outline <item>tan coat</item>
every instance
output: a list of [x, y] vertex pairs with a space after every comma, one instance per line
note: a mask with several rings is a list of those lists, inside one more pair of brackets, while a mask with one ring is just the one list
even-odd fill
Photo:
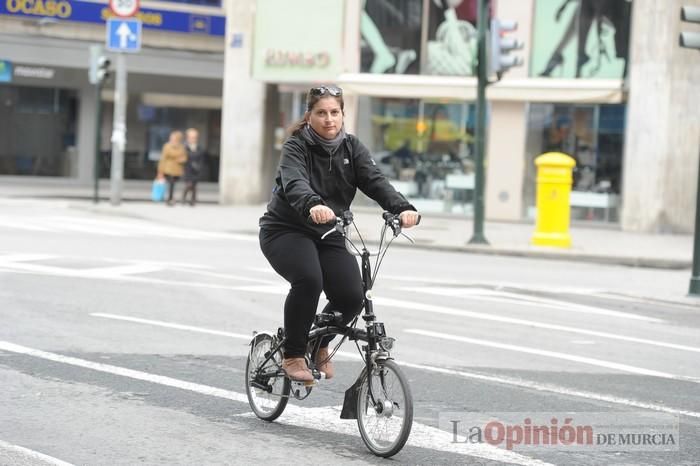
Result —
[[158, 173], [164, 175], [176, 176], [181, 177], [184, 172], [184, 165], [187, 160], [187, 153], [183, 144], [176, 145], [168, 142], [163, 147], [160, 160], [158, 164]]

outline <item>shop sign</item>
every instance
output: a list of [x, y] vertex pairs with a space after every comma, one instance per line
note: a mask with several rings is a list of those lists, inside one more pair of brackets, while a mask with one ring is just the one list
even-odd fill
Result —
[[270, 49], [266, 51], [265, 62], [266, 66], [291, 67], [316, 68], [316, 69], [328, 67], [331, 59], [329, 52], [310, 52], [283, 50]]
[[12, 82], [12, 62], [5, 60], [0, 60], [0, 82]]
[[[110, 17], [117, 17], [107, 4], [73, 0], [0, 0], [0, 15], [5, 15], [21, 17], [50, 18], [68, 21], [104, 24]], [[225, 15], [206, 15], [148, 8], [141, 8], [134, 16], [142, 21], [144, 28], [164, 31], [210, 35], [211, 36], [224, 36], [225, 30]]]
[[[281, 2], [277, 0], [258, 0], [256, 12], [256, 22], [254, 44], [253, 77], [262, 81], [275, 82], [298, 82], [303, 83], [335, 80], [342, 70], [342, 43], [344, 27], [344, 2], [323, 0], [296, 0], [292, 2]], [[323, 12], [323, 21], [309, 22], [309, 11]]]
[[50, 80], [54, 78], [56, 74], [56, 70], [52, 68], [18, 65], [14, 67], [14, 76], [17, 77]]

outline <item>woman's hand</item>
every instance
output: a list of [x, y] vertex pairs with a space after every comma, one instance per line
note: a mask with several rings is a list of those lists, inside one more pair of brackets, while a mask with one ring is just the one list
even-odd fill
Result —
[[400, 213], [399, 216], [400, 221], [403, 228], [410, 228], [414, 226], [418, 223], [420, 217], [418, 213], [419, 212], [407, 210]]
[[323, 224], [328, 223], [335, 220], [336, 216], [332, 209], [324, 205], [315, 205], [310, 210], [310, 216], [313, 222], [317, 224]]

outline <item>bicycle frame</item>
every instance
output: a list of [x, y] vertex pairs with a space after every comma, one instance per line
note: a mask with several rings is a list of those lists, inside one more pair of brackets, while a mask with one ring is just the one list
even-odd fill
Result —
[[[323, 337], [333, 335], [340, 335], [351, 341], [362, 341], [368, 343], [362, 347], [365, 367], [354, 384], [346, 391], [344, 403], [340, 418], [345, 419], [357, 419], [355, 408], [360, 383], [365, 373], [368, 378], [368, 393], [373, 404], [377, 403], [373, 392], [371, 372], [377, 360], [385, 360], [391, 358], [389, 351], [387, 338], [383, 323], [377, 322], [373, 307], [372, 294], [373, 278], [370, 257], [374, 255], [380, 256], [388, 247], [390, 242], [386, 244], [384, 251], [380, 248], [375, 255], [369, 251], [363, 242], [361, 251], [357, 249], [347, 235], [347, 229], [353, 223], [352, 214], [348, 212], [338, 218], [336, 226], [324, 236], [336, 231], [344, 236], [346, 243], [346, 247], [351, 254], [361, 256], [361, 271], [363, 286], [363, 311], [361, 316], [365, 323], [365, 329], [348, 326], [330, 325], [312, 329], [308, 335], [308, 341], [315, 342], [310, 355], [313, 362], [319, 349]], [[275, 353], [282, 348], [286, 340], [283, 329], [279, 328], [277, 334], [277, 344], [266, 355], [265, 360], [259, 365], [254, 378], [251, 384], [257, 388], [269, 391], [270, 387], [265, 381], [271, 377], [284, 376], [284, 372], [279, 368], [272, 371], [261, 373], [260, 369], [265, 366]], [[395, 237], [402, 233], [398, 222], [398, 217], [384, 214], [386, 225], [391, 227]]]

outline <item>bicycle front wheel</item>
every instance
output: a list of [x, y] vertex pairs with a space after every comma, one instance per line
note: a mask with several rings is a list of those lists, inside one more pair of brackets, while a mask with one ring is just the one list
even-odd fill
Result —
[[388, 457], [395, 455], [402, 449], [408, 438], [411, 430], [413, 418], [413, 406], [411, 393], [407, 380], [395, 362], [391, 360], [378, 362], [370, 374], [365, 376], [360, 386], [357, 401], [357, 418], [359, 430], [362, 438], [369, 450], [377, 456]]
[[260, 333], [254, 336], [246, 365], [245, 378], [246, 392], [251, 410], [261, 419], [268, 421], [273, 421], [282, 414], [288, 402], [290, 390], [290, 380], [282, 375], [277, 375], [282, 363], [282, 355], [279, 350], [262, 366], [269, 352], [274, 348], [276, 340], [270, 335], [266, 333]]

